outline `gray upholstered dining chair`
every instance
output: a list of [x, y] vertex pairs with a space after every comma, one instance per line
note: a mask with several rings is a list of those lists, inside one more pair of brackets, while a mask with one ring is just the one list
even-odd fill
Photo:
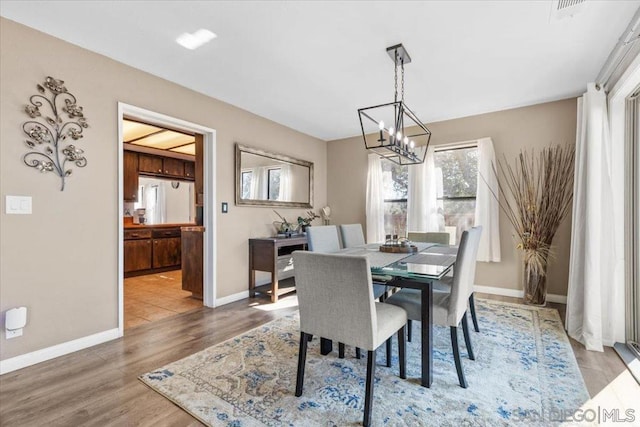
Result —
[[[461, 387], [467, 388], [467, 383], [463, 371], [458, 343], [458, 326], [461, 322], [468, 355], [471, 360], [475, 360], [467, 322], [467, 304], [468, 296], [473, 289], [477, 255], [482, 227], [475, 227], [463, 233], [459, 247], [455, 264], [451, 292], [434, 292], [432, 305], [434, 325], [450, 326], [450, 332], [454, 358], [459, 381]], [[403, 289], [386, 299], [385, 303], [396, 305], [405, 309], [409, 318], [419, 322], [421, 318], [421, 291], [413, 289]]]
[[[307, 238], [309, 251], [327, 253], [334, 253], [341, 250], [340, 239], [338, 234], [337, 227], [333, 225], [327, 226], [312, 226], [307, 228]], [[364, 244], [364, 237], [361, 224], [352, 224], [350, 225], [341, 225], [340, 229], [343, 234], [345, 229], [347, 237], [345, 240], [345, 234], [342, 235], [345, 248], [356, 246]], [[387, 290], [385, 285], [373, 284], [375, 298], [384, 298]], [[361, 234], [361, 239], [357, 235]]]
[[309, 251], [327, 253], [337, 252], [341, 249], [337, 226], [333, 225], [329, 225], [325, 226], [311, 226], [306, 229], [308, 245]]
[[368, 426], [371, 421], [376, 354], [376, 349], [397, 332], [399, 343], [400, 378], [406, 378], [406, 356], [405, 329], [407, 314], [403, 308], [374, 301], [371, 283], [370, 265], [367, 257], [295, 251], [293, 255], [300, 316], [300, 339], [295, 396], [302, 396], [307, 348], [309, 337], [315, 335], [368, 350], [363, 426]]
[[[340, 251], [341, 247], [336, 225], [329, 225], [327, 226], [312, 226], [307, 228], [307, 238], [309, 251], [325, 253], [334, 253]], [[386, 298], [387, 292], [387, 287], [381, 282], [384, 282], [383, 278], [377, 277], [372, 286], [373, 290], [374, 298], [382, 301]], [[346, 227], [351, 238], [347, 240], [351, 245], [346, 247], [356, 246], [355, 243], [359, 240], [357, 236], [358, 230], [362, 236], [362, 244], [364, 244], [364, 236], [362, 230], [362, 225], [353, 223], [351, 227]], [[390, 366], [391, 354], [391, 341], [387, 345], [387, 365]], [[340, 341], [339, 348], [340, 357], [344, 357], [344, 344]], [[356, 348], [356, 357], [360, 359], [360, 349]], [[340, 226], [341, 232], [343, 226]]]
[[[449, 276], [446, 276], [441, 279], [433, 283], [434, 291], [439, 292], [446, 292], [450, 293], [453, 283], [453, 277]], [[480, 332], [477, 316], [475, 305], [474, 291], [472, 286], [470, 292], [468, 296], [469, 307], [473, 325], [475, 332]]]
[[339, 226], [340, 232], [342, 239], [343, 247], [346, 248], [364, 245], [365, 241], [363, 230], [361, 224], [344, 224]]
[[450, 234], [446, 232], [408, 232], [407, 237], [410, 241], [415, 242], [421, 242], [434, 243], [448, 245], [450, 242]]
[[[407, 238], [412, 242], [434, 243], [438, 244], [447, 245], [450, 243], [450, 234], [446, 232], [407, 232]], [[412, 322], [413, 321], [409, 320], [408, 325], [408, 339], [410, 343], [412, 340]], [[447, 287], [444, 285], [438, 285], [434, 282], [434, 290], [440, 290], [439, 286], [441, 287], [443, 291], [448, 291]]]

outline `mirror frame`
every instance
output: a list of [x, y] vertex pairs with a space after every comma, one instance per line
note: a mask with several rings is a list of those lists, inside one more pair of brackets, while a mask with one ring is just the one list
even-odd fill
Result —
[[[297, 159], [284, 155], [263, 150], [236, 143], [235, 146], [235, 204], [238, 206], [252, 206], [275, 207], [308, 208], [313, 208], [314, 172], [314, 163], [308, 161]], [[241, 194], [242, 189], [240, 184], [241, 174], [241, 153], [244, 152], [294, 164], [309, 168], [309, 202], [278, 201], [270, 200], [242, 199]]]

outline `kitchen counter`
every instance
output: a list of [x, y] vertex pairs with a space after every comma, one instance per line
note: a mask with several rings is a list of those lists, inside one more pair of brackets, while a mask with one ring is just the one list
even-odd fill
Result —
[[165, 224], [138, 224], [128, 223], [124, 222], [124, 229], [142, 229], [161, 228], [165, 228], [188, 227], [192, 227], [197, 225], [190, 223]]
[[182, 232], [203, 232], [205, 231], [205, 227], [204, 226], [188, 225], [190, 226], [182, 226], [181, 229]]

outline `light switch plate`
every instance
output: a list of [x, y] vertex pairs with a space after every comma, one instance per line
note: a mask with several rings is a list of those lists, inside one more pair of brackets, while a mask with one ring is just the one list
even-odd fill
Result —
[[228, 213], [228, 203], [226, 202], [222, 202], [222, 204], [221, 209], [222, 213]]
[[6, 197], [5, 204], [6, 214], [32, 214], [32, 196], [13, 196], [7, 195]]

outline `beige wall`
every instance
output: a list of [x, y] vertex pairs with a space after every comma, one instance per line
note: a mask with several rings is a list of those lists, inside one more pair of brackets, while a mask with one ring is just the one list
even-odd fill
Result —
[[[117, 105], [119, 101], [206, 126], [217, 130], [217, 201], [214, 207], [217, 217], [217, 296], [222, 297], [247, 290], [247, 238], [273, 234], [271, 222], [277, 218], [270, 208], [234, 207], [234, 141], [315, 162], [315, 208], [326, 205], [326, 143], [224, 103], [2, 18], [0, 24], [0, 179], [0, 191], [3, 201], [5, 195], [27, 195], [33, 197], [33, 215], [6, 215], [3, 207], [0, 216], [0, 311], [23, 305], [29, 308], [28, 324], [22, 337], [6, 341], [4, 337], [4, 324], [0, 325], [0, 359], [5, 359], [117, 327], [118, 186]], [[87, 168], [75, 170], [64, 192], [60, 192], [58, 178], [51, 174], [41, 174], [23, 164], [22, 156], [27, 151], [20, 125], [28, 118], [22, 109], [47, 75], [63, 79], [82, 105], [90, 124], [79, 146], [85, 150], [88, 161]], [[223, 215], [218, 212], [221, 201], [230, 202], [230, 213]], [[305, 211], [279, 208], [280, 213], [293, 217]]]
[[[522, 149], [535, 149], [552, 144], [575, 144], [576, 120], [576, 98], [538, 105], [428, 124], [428, 128], [432, 131], [432, 144], [443, 144], [488, 137], [493, 138], [497, 159], [505, 155], [511, 162]], [[365, 212], [365, 200], [367, 165], [367, 154], [361, 136], [329, 142], [327, 157], [329, 173], [327, 179], [329, 191], [328, 200], [332, 210], [332, 223], [366, 223]], [[501, 211], [500, 223], [502, 263], [478, 263], [475, 284], [513, 289], [521, 289], [519, 253], [515, 249], [516, 244], [510, 224]], [[566, 295], [567, 289], [570, 241], [570, 217], [564, 221], [554, 239], [555, 259], [551, 261], [548, 279], [550, 294]]]

